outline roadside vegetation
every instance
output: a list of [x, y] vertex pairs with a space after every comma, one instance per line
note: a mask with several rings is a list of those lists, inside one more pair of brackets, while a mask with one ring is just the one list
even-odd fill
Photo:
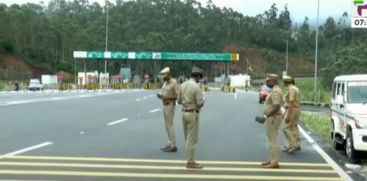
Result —
[[[367, 39], [367, 29], [352, 29], [349, 22], [350, 16], [345, 12], [340, 12], [339, 16], [327, 18], [326, 22], [317, 27], [310, 23], [307, 16], [303, 22], [292, 22], [292, 16], [287, 6], [281, 7], [274, 4], [267, 10], [255, 16], [247, 16], [230, 8], [220, 8], [210, 1], [205, 5], [195, 0], [150, 0], [128, 1], [117, 0], [113, 3], [107, 2], [107, 7], [103, 6], [97, 3], [90, 3], [85, 0], [51, 0], [48, 4], [34, 3], [6, 5], [0, 2], [0, 23], [8, 26], [0, 26], [0, 53], [15, 55], [22, 58], [29, 64], [41, 69], [43, 73], [54, 73], [60, 71], [74, 73], [74, 67], [73, 50], [105, 50], [105, 42], [106, 7], [109, 11], [109, 26], [108, 37], [113, 37], [108, 40], [108, 49], [115, 51], [157, 51], [192, 52], [239, 52], [238, 47], [246, 47], [240, 52], [242, 61], [247, 57], [251, 66], [248, 73], [253, 77], [262, 78], [268, 73], [276, 73], [280, 75], [285, 66], [286, 41], [289, 41], [289, 59], [290, 73], [296, 77], [313, 75], [312, 65], [314, 61], [316, 28], [319, 29], [319, 70], [320, 80], [326, 87], [330, 86], [330, 82], [336, 75], [354, 73], [363, 73], [367, 71], [367, 59], [363, 58], [367, 54], [366, 42], [361, 40]], [[153, 62], [132, 62], [124, 61], [110, 63], [108, 69], [112, 73], [118, 72], [121, 66], [131, 66], [134, 72], [154, 72]], [[181, 74], [189, 71], [192, 66], [191, 62], [180, 62], [174, 63], [167, 61], [165, 65], [170, 66], [174, 72]], [[216, 64], [196, 63], [212, 76], [218, 76], [220, 69], [214, 71]], [[87, 64], [90, 69], [103, 71], [103, 61], [92, 61]], [[246, 72], [246, 64], [235, 65], [229, 67], [231, 72], [242, 73]], [[316, 96], [321, 102], [327, 97], [321, 89]], [[0, 60], [0, 69], [10, 68], [3, 65]], [[305, 100], [315, 96], [307, 94]]]
[[312, 130], [324, 140], [327, 144], [331, 145], [332, 141], [330, 135], [330, 119], [329, 114], [324, 113], [320, 113], [304, 112], [304, 110], [301, 114], [301, 118], [300, 119], [306, 126]]
[[299, 89], [301, 93], [301, 101], [307, 102], [311, 102], [330, 103], [331, 95], [331, 89], [332, 85], [324, 85], [319, 82], [321, 81], [317, 81], [317, 90], [315, 95], [314, 88], [314, 79], [310, 78], [299, 78], [301, 79], [296, 79], [296, 85]]
[[0, 91], [5, 89], [5, 85], [2, 83], [0, 83]]

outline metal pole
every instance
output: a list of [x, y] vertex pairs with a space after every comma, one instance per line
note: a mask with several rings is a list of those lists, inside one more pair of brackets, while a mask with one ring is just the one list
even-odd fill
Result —
[[246, 61], [247, 65], [246, 69], [247, 67], [247, 75], [249, 75], [249, 62], [247, 58], [245, 57], [244, 57]]
[[288, 39], [286, 42], [286, 75], [288, 75], [288, 65], [289, 67], [288, 60]]
[[[109, 16], [107, 4], [108, 1], [105, 1], [106, 13], [106, 25], [105, 40], [105, 50], [107, 53], [108, 47], [108, 18]], [[105, 59], [105, 63], [104, 67], [105, 65], [104, 69], [104, 73], [107, 73], [107, 59]]]
[[84, 85], [86, 85], [86, 84], [87, 80], [86, 82], [87, 78], [86, 66], [86, 62], [84, 59]]
[[77, 88], [77, 78], [76, 65], [76, 60], [74, 57], [74, 83]]
[[246, 57], [247, 67], [247, 75], [249, 75], [249, 63]]
[[315, 42], [316, 40], [315, 53], [315, 62], [314, 83], [314, 99], [316, 98], [317, 84], [317, 72], [318, 56], [318, 41], [319, 25], [319, 10], [320, 0], [318, 0], [317, 16], [317, 20], [316, 35]]
[[228, 78], [228, 62], [225, 62], [225, 77]]

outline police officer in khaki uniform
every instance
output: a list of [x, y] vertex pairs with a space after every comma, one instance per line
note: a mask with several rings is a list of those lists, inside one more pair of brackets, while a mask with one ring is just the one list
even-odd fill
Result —
[[162, 91], [161, 94], [157, 94], [158, 98], [162, 99], [164, 116], [167, 135], [168, 139], [168, 143], [165, 147], [161, 148], [162, 151], [167, 152], [177, 152], [176, 140], [175, 137], [174, 128], [174, 124], [173, 122], [175, 109], [176, 105], [176, 101], [178, 96], [179, 90], [179, 85], [176, 81], [176, 80], [172, 78], [171, 73], [169, 67], [165, 67], [159, 74], [158, 77], [162, 79], [163, 79], [164, 83], [162, 87]]
[[265, 168], [279, 168], [279, 128], [282, 120], [281, 107], [283, 101], [283, 97], [282, 92], [278, 84], [278, 76], [275, 74], [268, 74], [266, 78], [266, 83], [268, 87], [272, 88], [271, 93], [267, 97], [264, 104], [264, 112], [263, 121], [265, 121], [266, 127], [267, 136], [269, 144], [270, 154], [268, 161], [262, 163], [261, 165]]
[[192, 71], [191, 79], [183, 83], [180, 87], [180, 91], [178, 101], [179, 104], [182, 104], [183, 108], [183, 122], [184, 134], [186, 142], [185, 146], [186, 150], [186, 155], [187, 161], [186, 168], [200, 169], [204, 167], [198, 163], [194, 161], [195, 151], [197, 144], [198, 140], [199, 128], [199, 119], [200, 111], [204, 104], [204, 100], [203, 96], [202, 91], [198, 83], [203, 77], [203, 71], [195, 66]]
[[299, 89], [295, 86], [295, 82], [293, 78], [289, 76], [284, 76], [283, 79], [284, 84], [287, 88], [287, 91], [285, 95], [285, 103], [286, 111], [284, 117], [284, 132], [286, 137], [288, 141], [288, 145], [285, 147], [284, 151], [290, 154], [300, 150], [299, 133], [298, 124], [300, 116], [300, 94]]

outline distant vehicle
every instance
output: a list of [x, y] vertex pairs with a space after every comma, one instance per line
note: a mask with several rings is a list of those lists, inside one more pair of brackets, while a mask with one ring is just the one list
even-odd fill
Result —
[[271, 91], [271, 90], [268, 86], [264, 84], [261, 88], [259, 92], [259, 103], [262, 104], [265, 100], [268, 95]]
[[30, 79], [29, 86], [28, 85], [28, 90], [41, 90], [43, 89], [43, 85], [41, 83], [39, 79]]
[[333, 141], [333, 145], [335, 149], [345, 149], [350, 162], [352, 163], [356, 163], [360, 162], [361, 154], [362, 151], [367, 151], [367, 74], [362, 75], [353, 75], [339, 76], [334, 79], [331, 103], [331, 137]]

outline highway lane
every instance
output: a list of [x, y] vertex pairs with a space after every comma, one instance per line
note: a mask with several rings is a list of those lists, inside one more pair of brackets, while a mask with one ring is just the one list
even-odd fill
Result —
[[[302, 151], [295, 155], [281, 154], [281, 169], [277, 171], [265, 170], [258, 166], [260, 162], [266, 160], [268, 152], [264, 126], [253, 121], [255, 116], [261, 115], [262, 105], [257, 103], [257, 94], [252, 92], [244, 92], [236, 94], [227, 94], [217, 91], [212, 91], [205, 94], [207, 101], [201, 115], [200, 135], [196, 158], [202, 161], [206, 169], [200, 171], [186, 170], [184, 166], [184, 143], [181, 118], [180, 105], [176, 109], [175, 125], [178, 148], [178, 153], [164, 153], [159, 149], [166, 144], [161, 102], [156, 98], [154, 91], [131, 91], [118, 93], [112, 92], [103, 94], [93, 93], [88, 97], [73, 99], [53, 100], [13, 105], [5, 105], [0, 108], [0, 113], [2, 121], [0, 141], [2, 145], [0, 149], [0, 154], [9, 154], [0, 160], [0, 179], [32, 179], [85, 180], [160, 180], [164, 179], [173, 180], [214, 180], [227, 180], [231, 179], [250, 180], [321, 180], [341, 180], [340, 176], [323, 159], [310, 143], [302, 138]], [[11, 101], [18, 98], [8, 97], [6, 101]], [[285, 145], [283, 137], [281, 146]]]

